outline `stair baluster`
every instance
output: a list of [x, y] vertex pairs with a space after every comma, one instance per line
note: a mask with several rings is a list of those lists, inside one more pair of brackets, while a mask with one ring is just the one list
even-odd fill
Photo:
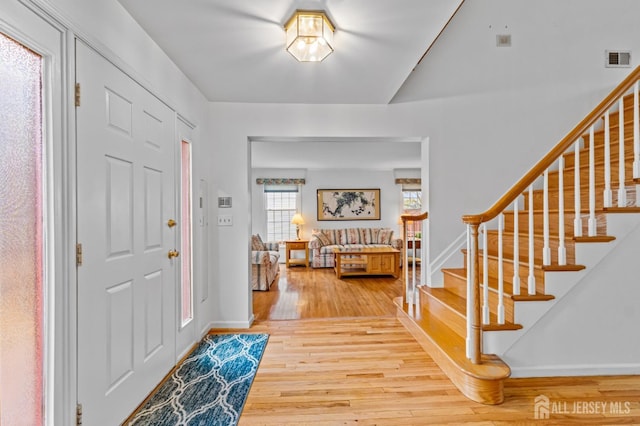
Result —
[[[519, 255], [520, 251], [519, 246], [519, 219], [518, 215], [519, 207], [519, 203], [518, 201], [520, 197], [518, 197], [514, 200], [513, 207], [513, 222], [514, 246], [513, 250], [514, 256], [514, 269], [512, 289], [513, 295], [519, 295], [520, 293], [519, 261], [520, 256]], [[485, 228], [486, 230], [486, 224], [484, 224]]]
[[[549, 169], [546, 169], [544, 173], [543, 184], [543, 265], [551, 265], [551, 252], [549, 238], [549, 187], [549, 179], [548, 175], [549, 173]], [[533, 211], [533, 205], [531, 209]]]
[[577, 139], [574, 145], [574, 159], [575, 157], [574, 166], [574, 210], [575, 214], [574, 221], [574, 236], [578, 237], [582, 236], [582, 229], [581, 206], [581, 198], [580, 175], [579, 171], [580, 169], [580, 139]]
[[618, 207], [625, 207], [627, 204], [626, 198], [625, 175], [625, 166], [624, 129], [624, 102], [622, 96], [619, 101], [619, 109], [618, 113], [619, 117], [619, 176], [618, 203]]
[[504, 268], [503, 249], [504, 215], [502, 212], [498, 217], [498, 305], [497, 318], [498, 324], [505, 324], [504, 294]]
[[604, 200], [603, 201], [604, 207], [610, 207], [613, 205], [612, 201], [611, 178], [611, 169], [610, 138], [610, 110], [608, 110], [604, 118], [604, 178], [605, 186], [603, 196]]
[[482, 224], [483, 244], [483, 280], [482, 284], [483, 290], [483, 297], [482, 301], [483, 305], [482, 310], [483, 313], [482, 318], [483, 318], [482, 323], [485, 324], [489, 324], [490, 322], [489, 290], [489, 278], [488, 255], [488, 239], [487, 234], [486, 223]]
[[[634, 85], [634, 116], [633, 123], [634, 135], [633, 137], [634, 147], [633, 178], [640, 178], [640, 115], [639, 94], [640, 82], [636, 82]], [[640, 199], [636, 196], [636, 205], [640, 207]]]
[[558, 169], [558, 225], [559, 240], [558, 251], [558, 265], [566, 265], [565, 229], [564, 198], [564, 170], [565, 164], [564, 154], [559, 156]]
[[534, 237], [534, 211], [533, 204], [534, 206], [533, 191], [533, 183], [529, 187], [529, 216], [528, 239], [528, 263], [529, 267], [528, 284], [528, 294], [531, 295], [535, 294], [535, 270], [534, 247], [535, 240]]
[[589, 131], [589, 208], [588, 231], [588, 236], [595, 236], [597, 223], [596, 224], [595, 207], [596, 200], [595, 197], [595, 150], [594, 127], [592, 124]]

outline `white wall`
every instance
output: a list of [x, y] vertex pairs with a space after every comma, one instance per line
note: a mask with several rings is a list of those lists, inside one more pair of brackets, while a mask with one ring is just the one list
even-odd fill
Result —
[[640, 275], [640, 265], [637, 260], [637, 248], [640, 241], [640, 225], [629, 234], [617, 238], [622, 239], [609, 255], [567, 294], [560, 300], [502, 356], [512, 369], [513, 375], [519, 377], [538, 376], [621, 374], [640, 374], [640, 337], [636, 328], [640, 321], [640, 287], [637, 282]]
[[[350, 227], [387, 227], [393, 229], [395, 237], [400, 237], [401, 231], [398, 220], [401, 213], [402, 197], [400, 186], [395, 184], [396, 173], [392, 170], [359, 170], [356, 174], [352, 170], [327, 168], [303, 170], [295, 169], [254, 169], [252, 179], [252, 233], [258, 233], [262, 236], [266, 236], [266, 218], [264, 212], [262, 186], [255, 183], [257, 177], [306, 178], [306, 184], [302, 186], [301, 197], [301, 213], [305, 222], [302, 227], [301, 238], [310, 239], [312, 229], [320, 228], [327, 229]], [[321, 189], [356, 189], [359, 188], [369, 188], [380, 189], [381, 220], [347, 221], [317, 221], [317, 203], [316, 190]]]
[[[247, 242], [251, 232], [250, 180], [248, 141], [250, 137], [428, 137], [429, 152], [425, 153], [422, 168], [428, 175], [431, 258], [435, 257], [465, 229], [460, 216], [484, 211], [587, 114], [631, 69], [604, 69], [604, 48], [618, 48], [640, 52], [640, 28], [634, 23], [640, 4], [631, 0], [551, 1], [534, 2], [504, 0], [470, 1], [442, 35], [408, 85], [409, 91], [418, 91], [421, 100], [385, 105], [308, 105], [212, 103], [210, 107], [211, 141], [221, 154], [212, 162], [218, 189], [234, 195], [234, 226], [220, 233], [217, 250], [221, 267], [219, 279], [220, 321], [249, 321], [251, 317]], [[497, 51], [495, 45], [495, 25], [506, 23], [513, 32], [512, 49]]]

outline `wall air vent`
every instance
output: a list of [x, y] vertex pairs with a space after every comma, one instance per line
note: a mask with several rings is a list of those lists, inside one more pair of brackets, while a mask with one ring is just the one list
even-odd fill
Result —
[[611, 51], [607, 50], [605, 53], [605, 67], [631, 67], [630, 63], [631, 51]]
[[511, 45], [511, 35], [509, 34], [501, 34], [497, 35], [496, 36], [496, 46], [499, 47], [510, 47]]

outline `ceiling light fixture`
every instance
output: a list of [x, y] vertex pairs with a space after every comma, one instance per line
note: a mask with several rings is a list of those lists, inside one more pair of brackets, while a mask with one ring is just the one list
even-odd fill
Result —
[[297, 10], [284, 26], [286, 33], [286, 50], [294, 56], [298, 61], [305, 62], [320, 62], [333, 52], [333, 34], [335, 30], [334, 26], [326, 15], [324, 11], [311, 11]]

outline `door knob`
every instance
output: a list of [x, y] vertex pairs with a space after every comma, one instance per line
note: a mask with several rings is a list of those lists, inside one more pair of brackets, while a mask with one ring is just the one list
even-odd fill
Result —
[[168, 253], [168, 258], [171, 259], [179, 256], [179, 252], [176, 250], [170, 250]]
[[175, 226], [176, 225], [176, 221], [172, 219], [169, 219], [167, 223], [168, 227], [171, 228]]

